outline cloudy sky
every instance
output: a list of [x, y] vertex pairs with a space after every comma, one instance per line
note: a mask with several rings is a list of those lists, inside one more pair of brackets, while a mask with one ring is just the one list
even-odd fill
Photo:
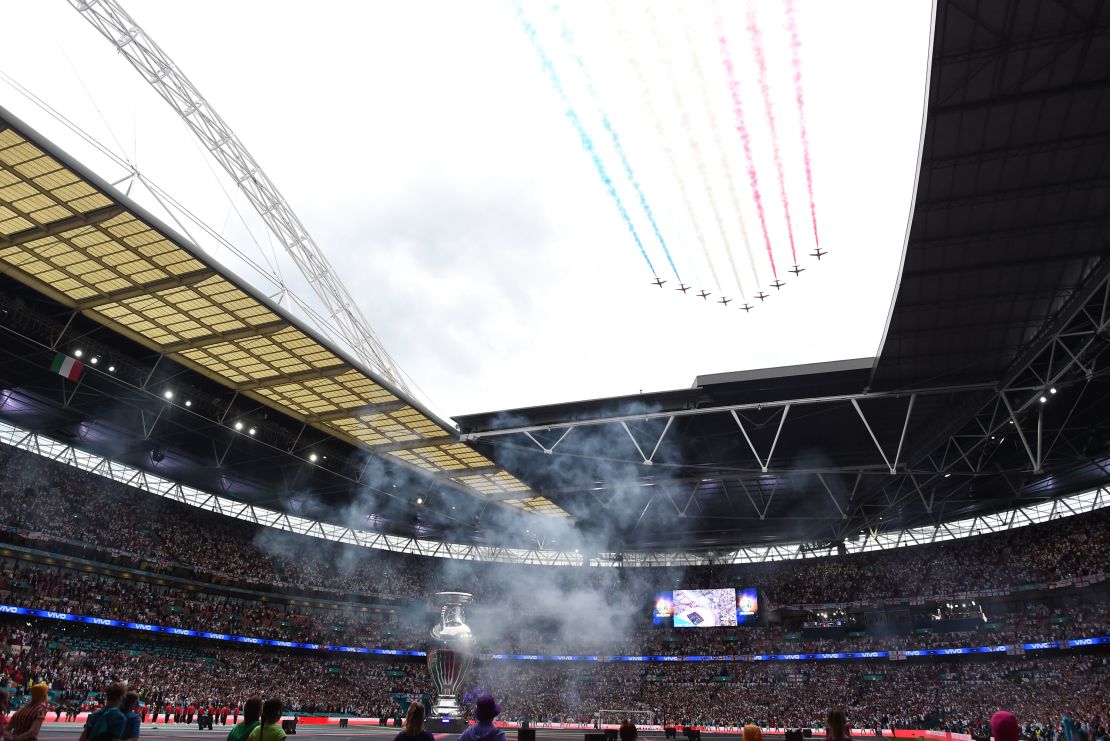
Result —
[[[126, 7], [219, 111], [279, 187], [332, 262], [388, 351], [436, 412], [448, 415], [688, 386], [698, 374], [875, 355], [896, 283], [913, 190], [928, 54], [929, 2], [796, 0], [792, 17], [783, 2], [576, 1], [560, 5], [514, 0], [312, 3], [125, 0]], [[163, 101], [65, 0], [6, 0], [9, 30], [0, 49], [0, 103], [115, 182], [127, 172], [68, 131], [4, 80], [25, 86], [206, 220], [235, 250], [190, 229], [205, 250], [267, 293], [275, 293], [272, 271], [300, 296], [317, 303], [289, 260], [274, 248], [259, 220]], [[817, 263], [805, 158], [808, 150], [819, 245], [830, 254]], [[132, 196], [161, 215], [166, 213], [145, 187], [124, 181]], [[803, 144], [795, 72], [799, 72], [808, 146]], [[747, 158], [734, 103], [738, 103], [752, 156]], [[771, 259], [786, 287], [773, 289]], [[805, 269], [800, 278], [785, 272], [796, 262]], [[669, 282], [661, 290], [649, 284], [655, 274]], [[679, 279], [695, 290], [677, 293]]]

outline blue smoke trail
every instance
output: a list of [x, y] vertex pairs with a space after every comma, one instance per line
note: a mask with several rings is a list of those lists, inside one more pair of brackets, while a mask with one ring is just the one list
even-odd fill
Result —
[[527, 18], [519, 2], [514, 2], [514, 7], [517, 17], [537, 54], [540, 58], [542, 66], [566, 109], [565, 114], [574, 126], [579, 136], [581, 144], [589, 155], [601, 180], [614, 202], [629, 231], [653, 275], [657, 275], [653, 265], [611, 178], [608, 173], [590, 137], [576, 111], [571, 103], [556, 69], [540, 41], [535, 27]]
[[602, 104], [588, 69], [580, 53], [577, 49], [572, 32], [561, 14], [558, 3], [551, 5], [552, 13], [559, 18], [561, 35], [571, 55], [586, 81], [588, 91], [597, 109], [603, 124], [620, 159], [626, 176], [637, 194], [640, 203], [647, 217], [677, 280], [681, 281], [680, 277], [665, 240], [656, 221], [652, 210], [629, 161], [620, 138]]

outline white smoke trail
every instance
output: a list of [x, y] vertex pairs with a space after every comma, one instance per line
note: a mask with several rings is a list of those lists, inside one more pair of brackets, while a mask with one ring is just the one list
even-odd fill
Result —
[[670, 168], [672, 178], [677, 187], [689, 219], [693, 227], [697, 241], [712, 275], [715, 287], [718, 292], [722, 291], [721, 284], [711, 257], [700, 221], [695, 211], [675, 153], [659, 112], [654, 103], [646, 74], [638, 58], [630, 50], [631, 46], [625, 26], [619, 21], [618, 10], [614, 0], [610, 0], [608, 6], [611, 16], [618, 19], [616, 24], [621, 46], [628, 51], [626, 59], [633, 72], [637, 82], [640, 97], [643, 101]]
[[[688, 111], [683, 102], [681, 90], [670, 63], [664, 59], [663, 67], [675, 101], [676, 108], [681, 118], [680, 126], [685, 134], [689, 146], [693, 152], [695, 164], [704, 184], [718, 231], [733, 271], [742, 300], [747, 301], [745, 293], [728, 242], [727, 234], [701, 148], [693, 131]], [[655, 12], [651, 4], [646, 4], [645, 9], [651, 33], [657, 48], [663, 48], [664, 41]], [[716, 278], [716, 271], [711, 262], [710, 264]]]
[[[725, 175], [730, 199], [737, 218], [737, 222], [752, 273], [752, 278], [756, 285], [760, 285], [759, 274], [749, 238], [737, 187], [726, 156], [717, 118], [712, 109], [707, 82], [698, 54], [697, 47], [693, 40], [687, 14], [683, 13], [681, 22], [686, 43], [690, 50], [694, 75], [697, 81], [705, 113], [709, 121], [715, 149], [722, 153], [722, 165]], [[729, 250], [730, 261], [738, 284], [742, 283], [741, 278]]]

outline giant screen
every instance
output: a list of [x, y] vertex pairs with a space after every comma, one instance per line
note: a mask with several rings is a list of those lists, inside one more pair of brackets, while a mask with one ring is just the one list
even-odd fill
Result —
[[653, 605], [653, 623], [658, 626], [671, 625], [676, 628], [697, 628], [728, 627], [758, 622], [759, 606], [758, 591], [754, 588], [721, 588], [717, 589], [679, 589], [672, 592], [656, 593]]
[[674, 628], [737, 626], [737, 616], [735, 588], [719, 589], [674, 590], [673, 597]]

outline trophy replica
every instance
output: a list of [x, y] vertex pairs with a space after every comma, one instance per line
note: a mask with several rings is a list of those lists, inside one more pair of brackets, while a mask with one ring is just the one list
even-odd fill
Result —
[[462, 689], [463, 683], [474, 661], [471, 632], [466, 624], [463, 607], [473, 599], [471, 594], [460, 592], [441, 592], [436, 594], [436, 600], [440, 607], [440, 621], [430, 632], [436, 644], [429, 647], [427, 655], [427, 663], [437, 695], [430, 716], [446, 720], [458, 720], [462, 717], [457, 698]]

